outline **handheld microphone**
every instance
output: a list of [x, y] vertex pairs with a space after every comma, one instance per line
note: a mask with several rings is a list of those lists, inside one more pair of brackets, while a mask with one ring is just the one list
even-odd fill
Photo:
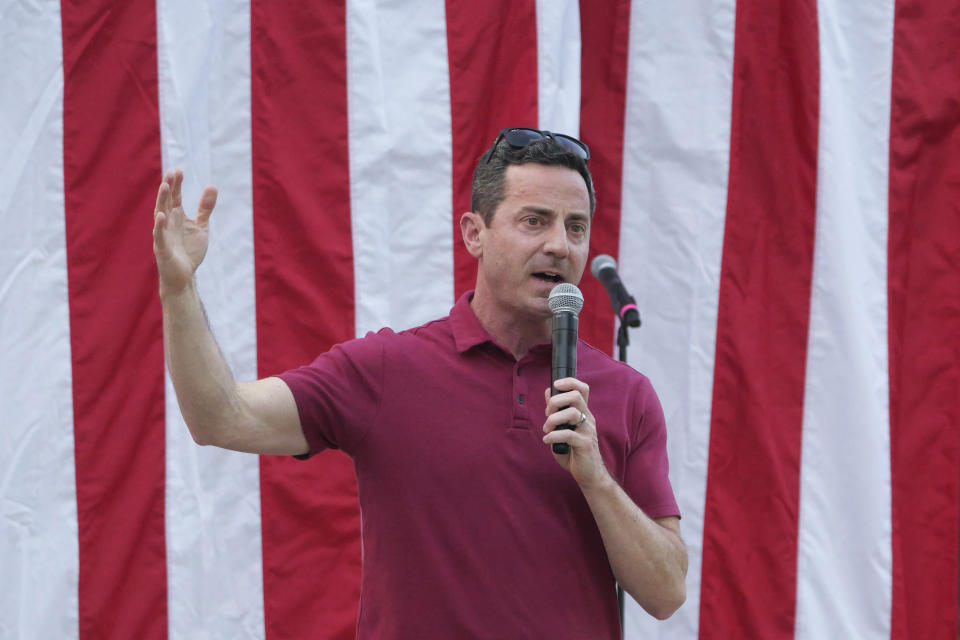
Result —
[[631, 327], [639, 327], [641, 323], [640, 315], [634, 298], [628, 294], [616, 270], [616, 262], [611, 256], [603, 254], [595, 257], [591, 263], [591, 272], [604, 286], [610, 298], [612, 309], [620, 318], [622, 324]]
[[[578, 315], [584, 304], [583, 295], [576, 286], [568, 283], [562, 283], [555, 286], [549, 294], [548, 305], [553, 314], [552, 329], [552, 346], [551, 397], [559, 393], [553, 385], [556, 380], [568, 377], [576, 377], [576, 352], [578, 337]], [[553, 443], [552, 451], [557, 454], [569, 454], [569, 445], [565, 443]], [[576, 425], [562, 424], [556, 429], [575, 429]]]

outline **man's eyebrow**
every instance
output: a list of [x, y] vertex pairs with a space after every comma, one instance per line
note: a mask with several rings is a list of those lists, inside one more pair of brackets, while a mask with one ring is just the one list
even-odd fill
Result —
[[519, 210], [522, 212], [536, 213], [537, 214], [551, 216], [555, 215], [555, 211], [549, 208], [541, 207], [534, 205], [525, 205]]
[[[552, 209], [535, 205], [526, 205], [520, 208], [520, 212], [531, 213], [548, 216], [556, 216], [556, 211]], [[585, 213], [572, 213], [567, 218], [567, 220], [578, 222], [589, 222], [590, 216]]]

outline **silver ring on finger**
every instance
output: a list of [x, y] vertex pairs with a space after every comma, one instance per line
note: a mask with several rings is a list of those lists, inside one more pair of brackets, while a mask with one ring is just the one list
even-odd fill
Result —
[[579, 426], [585, 422], [586, 418], [586, 417], [585, 413], [581, 410], [581, 412], [580, 410], [581, 416], [579, 420], [576, 424], [576, 426]]

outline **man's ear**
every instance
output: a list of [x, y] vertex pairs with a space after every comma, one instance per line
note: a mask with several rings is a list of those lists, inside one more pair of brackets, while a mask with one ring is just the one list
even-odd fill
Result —
[[464, 244], [468, 252], [475, 258], [479, 259], [483, 255], [482, 246], [483, 244], [482, 233], [486, 228], [482, 218], [478, 213], [469, 211], [462, 214], [460, 221], [460, 225]]

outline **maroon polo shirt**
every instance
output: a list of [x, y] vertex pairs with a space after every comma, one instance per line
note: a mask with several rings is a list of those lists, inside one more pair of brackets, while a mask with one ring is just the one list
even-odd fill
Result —
[[[483, 329], [469, 305], [472, 291], [459, 299], [448, 317], [397, 334], [387, 329], [338, 345], [307, 366], [280, 375], [293, 392], [311, 455], [327, 448], [340, 448], [354, 459], [362, 517], [363, 570], [358, 639], [508, 638], [593, 639], [621, 637], [614, 581], [598, 528], [574, 478], [557, 464], [548, 445], [542, 443], [546, 389], [550, 383], [551, 345], [538, 345], [518, 361]], [[649, 517], [680, 515], [667, 477], [666, 436], [661, 406], [647, 378], [581, 341], [578, 346], [578, 377], [590, 385], [589, 406], [597, 421], [601, 453], [611, 474]]]

